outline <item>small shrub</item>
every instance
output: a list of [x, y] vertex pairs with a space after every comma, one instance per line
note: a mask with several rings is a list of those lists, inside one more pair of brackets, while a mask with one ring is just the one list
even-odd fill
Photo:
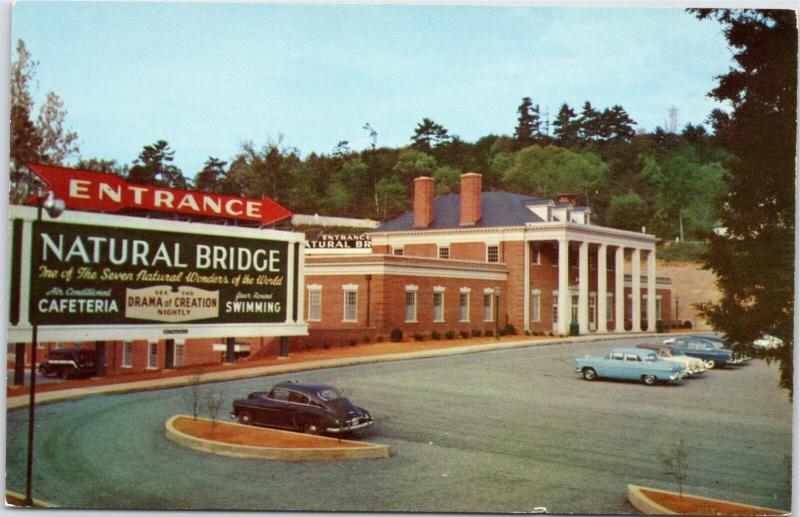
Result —
[[692, 329], [693, 327], [692, 322], [689, 320], [685, 320], [683, 323], [682, 328], [687, 329]]
[[376, 343], [382, 343], [384, 341], [384, 337], [381, 335], [380, 335], [375, 339]]
[[662, 463], [664, 473], [674, 478], [678, 485], [679, 490], [679, 494], [682, 498], [682, 491], [683, 483], [688, 476], [689, 466], [687, 460], [689, 456], [683, 439], [679, 439], [676, 443], [673, 448], [658, 452]]
[[365, 343], [369, 343], [371, 340], [370, 336], [366, 335], [363, 338], [363, 342]]
[[554, 337], [554, 334], [551, 330], [549, 333], [548, 331], [548, 336], [550, 337]]
[[516, 328], [511, 324], [509, 323], [505, 325], [505, 326], [502, 330], [501, 335], [514, 335], [518, 334]]
[[626, 331], [631, 331], [632, 329], [632, 323], [630, 322], [626, 322], [624, 327]]
[[529, 336], [531, 336], [531, 332], [529, 330], [525, 330], [524, 333], [524, 335]]
[[356, 339], [352, 339], [349, 341], [349, 345], [353, 347], [356, 346], [357, 342]]
[[471, 335], [474, 337], [480, 337], [482, 334], [481, 330], [476, 328], [471, 330]]
[[330, 348], [330, 345], [326, 343], [324, 345], [323, 343], [323, 348], [326, 350]]
[[460, 330], [460, 335], [463, 339], [467, 339], [470, 335], [469, 331], [463, 330], [461, 332]]
[[312, 349], [312, 345], [310, 343], [306, 342], [303, 345], [303, 346], [306, 351], [310, 351]]
[[440, 340], [441, 338], [441, 333], [440, 333], [437, 331], [432, 331], [431, 334], [431, 338], [434, 340]]
[[400, 329], [396, 328], [391, 331], [390, 336], [390, 341], [393, 342], [401, 342], [403, 339], [403, 333]]
[[485, 337], [489, 337], [494, 336], [494, 330], [488, 329], [486, 331], [485, 329], [484, 335]]
[[455, 339], [456, 333], [453, 329], [449, 330], [445, 333], [445, 337], [449, 340]]
[[659, 333], [664, 333], [665, 331], [665, 326], [663, 321], [659, 320], [657, 320], [656, 323], [656, 332]]
[[413, 334], [413, 339], [416, 341], [423, 341], [425, 337], [424, 335], [418, 332], [417, 332]]

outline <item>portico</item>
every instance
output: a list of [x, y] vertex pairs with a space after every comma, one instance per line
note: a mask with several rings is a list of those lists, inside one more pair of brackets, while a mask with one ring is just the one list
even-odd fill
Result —
[[[558, 268], [556, 289], [553, 290], [553, 331], [559, 334], [569, 334], [571, 322], [576, 321], [581, 334], [593, 331], [598, 333], [655, 331], [658, 317], [656, 310], [656, 286], [655, 237], [647, 234], [568, 222], [548, 222], [544, 223], [528, 223], [524, 234], [526, 256], [531, 255], [531, 245], [539, 252], [549, 246], [555, 246], [554, 266]], [[531, 283], [536, 274], [528, 272], [525, 276], [525, 330], [531, 330]], [[626, 257], [630, 263], [630, 303], [626, 312]], [[646, 297], [646, 328], [643, 328], [641, 299]], [[641, 261], [646, 258], [645, 280], [643, 289]], [[626, 326], [626, 314], [630, 315], [630, 327]], [[577, 311], [572, 303], [577, 293]], [[577, 275], [573, 274], [572, 269], [577, 269]]]

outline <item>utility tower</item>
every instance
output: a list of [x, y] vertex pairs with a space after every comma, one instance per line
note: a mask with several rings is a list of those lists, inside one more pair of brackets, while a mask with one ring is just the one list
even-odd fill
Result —
[[668, 109], [668, 131], [672, 133], [676, 133], [678, 126], [678, 113], [679, 111], [677, 107], [672, 104]]

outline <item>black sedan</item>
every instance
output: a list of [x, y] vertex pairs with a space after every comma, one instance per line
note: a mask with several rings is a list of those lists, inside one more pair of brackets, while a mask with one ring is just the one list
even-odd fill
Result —
[[314, 434], [336, 434], [347, 433], [363, 429], [372, 425], [374, 421], [368, 411], [353, 404], [333, 387], [323, 384], [292, 381], [277, 384], [269, 391], [251, 392], [247, 398], [234, 400], [231, 418], [237, 419], [240, 423]]

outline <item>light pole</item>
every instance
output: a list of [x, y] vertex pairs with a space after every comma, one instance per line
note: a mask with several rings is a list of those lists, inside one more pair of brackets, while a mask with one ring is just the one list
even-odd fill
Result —
[[[29, 415], [27, 461], [27, 473], [26, 492], [24, 506], [33, 507], [32, 486], [35, 410], [36, 365], [37, 361], [36, 357], [38, 342], [38, 317], [31, 318], [32, 322], [30, 379], [29, 396]], [[60, 216], [64, 209], [64, 200], [56, 199], [41, 184], [37, 184], [31, 192], [37, 201], [37, 212], [36, 225], [42, 222], [43, 209], [47, 210], [49, 217], [54, 218]], [[29, 288], [32, 299], [34, 275], [32, 273]]]
[[496, 333], [495, 331], [496, 340], [498, 341], [500, 340], [499, 317], [499, 305], [500, 291], [501, 293], [500, 287], [494, 287], [495, 307], [495, 313]]

